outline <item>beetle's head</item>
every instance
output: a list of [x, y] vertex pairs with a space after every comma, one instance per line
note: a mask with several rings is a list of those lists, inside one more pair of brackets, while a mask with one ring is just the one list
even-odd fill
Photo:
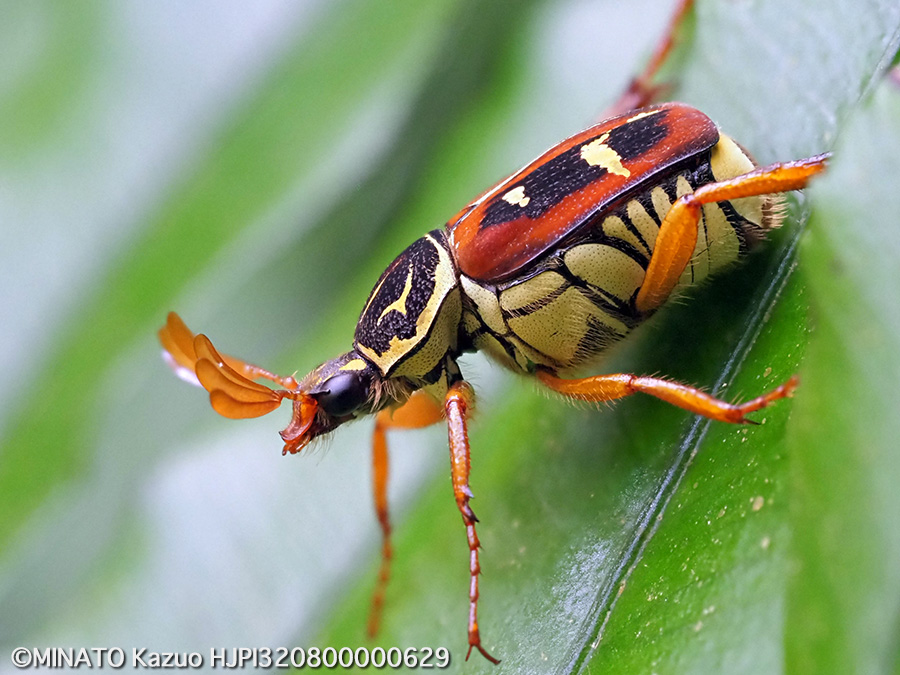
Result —
[[[354, 350], [346, 353], [319, 366], [300, 381], [291, 376], [279, 376], [231, 357], [220, 355], [204, 334], [194, 335], [175, 313], [170, 313], [167, 324], [158, 332], [165, 356], [180, 377], [205, 388], [209, 392], [211, 406], [221, 415], [231, 418], [250, 418], [264, 415], [277, 409], [285, 398], [293, 402], [293, 412], [290, 424], [280, 433], [284, 441], [284, 452], [296, 453], [316, 438], [332, 431], [343, 423], [376, 412], [385, 406], [409, 397], [410, 388], [402, 383], [385, 380], [371, 363]], [[280, 384], [284, 389], [274, 389], [254, 381], [261, 378]]]
[[313, 439], [330, 432], [343, 423], [374, 412], [382, 405], [380, 384], [381, 380], [374, 368], [354, 350], [344, 354], [321, 365], [301, 380], [296, 389], [296, 395], [285, 396], [293, 399], [293, 414], [290, 424], [281, 434], [285, 444], [284, 452], [296, 453]]

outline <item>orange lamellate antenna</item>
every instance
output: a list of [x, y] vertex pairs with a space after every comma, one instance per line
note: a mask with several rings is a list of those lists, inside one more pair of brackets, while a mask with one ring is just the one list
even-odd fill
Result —
[[[220, 354], [205, 334], [194, 335], [177, 314], [170, 312], [166, 324], [157, 334], [178, 376], [200, 385], [209, 392], [211, 406], [218, 414], [231, 419], [244, 419], [262, 416], [276, 410], [286, 397], [294, 402], [293, 416], [290, 424], [281, 434], [285, 442], [284, 453], [297, 453], [308, 441], [306, 435], [315, 417], [317, 406], [315, 399], [299, 391], [297, 381], [291, 376], [281, 376], [236, 358]], [[274, 390], [250, 378], [264, 378], [281, 385], [286, 389]]]
[[[167, 317], [167, 322], [158, 332], [159, 339], [174, 369], [179, 376], [201, 386], [199, 382], [194, 380], [195, 366], [199, 358], [195, 346], [196, 337], [184, 323], [177, 313], [171, 311]], [[297, 389], [298, 383], [293, 376], [280, 376], [260, 367], [227, 355], [218, 355], [219, 359], [244, 378], [250, 380], [261, 378], [272, 381], [290, 391]]]
[[195, 337], [194, 346], [197, 359], [194, 369], [200, 383], [210, 394], [211, 406], [220, 414], [231, 419], [241, 419], [262, 416], [275, 410], [288, 392], [281, 390], [277, 391], [248, 379], [226, 364], [205, 335], [200, 334]]

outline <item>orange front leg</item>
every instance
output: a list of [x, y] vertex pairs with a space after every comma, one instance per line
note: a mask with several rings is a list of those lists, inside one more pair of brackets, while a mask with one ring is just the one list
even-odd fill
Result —
[[477, 618], [478, 588], [478, 577], [480, 570], [478, 551], [480, 544], [476, 531], [477, 518], [469, 505], [469, 500], [473, 496], [469, 486], [470, 460], [470, 449], [467, 431], [467, 420], [469, 409], [474, 405], [474, 393], [470, 385], [464, 381], [458, 381], [451, 386], [445, 397], [445, 412], [447, 421], [451, 462], [451, 474], [454, 495], [465, 525], [470, 553], [470, 578], [468, 632], [468, 642], [467, 661], [474, 647], [487, 659], [494, 664], [500, 663], [482, 647]]
[[421, 390], [416, 392], [399, 408], [387, 408], [377, 414], [373, 438], [373, 489], [376, 515], [382, 532], [382, 550], [381, 563], [375, 590], [373, 595], [367, 629], [369, 636], [374, 637], [379, 629], [387, 585], [390, 578], [390, 565], [393, 554], [391, 540], [391, 527], [389, 515], [387, 491], [389, 472], [389, 460], [386, 436], [387, 430], [396, 428], [409, 429], [426, 427], [441, 420], [443, 416], [443, 410], [437, 402]]
[[706, 184], [676, 200], [662, 222], [659, 231], [643, 284], [636, 298], [636, 307], [639, 312], [645, 313], [655, 310], [667, 300], [690, 260], [696, 246], [702, 205], [727, 200], [785, 192], [805, 187], [811, 177], [823, 171], [828, 156], [824, 154], [805, 159], [774, 164], [728, 180]]
[[769, 393], [739, 405], [730, 404], [692, 387], [658, 378], [638, 376], [627, 374], [610, 374], [570, 380], [561, 379], [547, 371], [540, 370], [537, 374], [538, 379], [552, 390], [574, 399], [595, 402], [611, 401], [637, 393], [645, 393], [694, 413], [719, 421], [733, 423], [754, 423], [745, 416], [759, 410], [780, 399], [791, 396], [798, 383], [797, 377], [793, 377]]

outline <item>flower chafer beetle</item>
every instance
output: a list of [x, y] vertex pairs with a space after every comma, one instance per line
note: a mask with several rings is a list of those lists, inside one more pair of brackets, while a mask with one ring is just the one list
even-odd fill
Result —
[[[369, 628], [376, 631], [392, 556], [387, 501], [387, 430], [428, 426], [444, 419], [448, 426], [453, 492], [466, 529], [470, 558], [468, 645], [497, 663], [482, 645], [477, 617], [479, 545], [469, 486], [470, 454], [466, 423], [475, 398], [456, 361], [462, 353], [480, 349], [511, 370], [536, 377], [544, 386], [569, 398], [593, 402], [610, 401], [641, 392], [712, 419], [734, 423], [748, 422], [747, 415], [791, 393], [796, 383], [793, 378], [771, 392], [740, 405], [728, 404], [692, 387], [655, 377], [608, 373], [577, 379], [563, 378], [596, 362], [606, 349], [644, 321], [680, 289], [694, 285], [734, 261], [781, 222], [781, 193], [801, 188], [825, 167], [825, 155], [758, 168], [746, 152], [700, 111], [678, 102], [625, 111], [566, 139], [465, 207], [444, 225], [412, 243], [384, 271], [362, 308], [351, 350], [317, 367], [299, 382], [218, 353], [205, 335], [194, 335], [173, 312], [158, 336], [176, 368], [208, 390], [212, 407], [227, 418], [250, 418], [273, 412], [285, 398], [292, 400], [293, 417], [282, 435], [285, 453], [297, 453], [313, 440], [350, 421], [374, 414], [373, 459], [376, 513], [382, 530], [382, 563]], [[649, 67], [620, 101], [619, 110], [647, 101], [656, 92], [647, 83], [671, 45], [671, 29]], [[262, 377], [283, 388], [273, 389], [253, 381]], [[682, 0], [676, 24], [691, 2]]]

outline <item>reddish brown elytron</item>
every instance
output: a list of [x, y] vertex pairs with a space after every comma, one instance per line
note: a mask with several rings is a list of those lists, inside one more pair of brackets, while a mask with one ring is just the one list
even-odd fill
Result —
[[[586, 221], [629, 197], [635, 190], [665, 175], [681, 162], [713, 147], [719, 139], [718, 130], [712, 120], [699, 111], [680, 103], [668, 103], [657, 107], [647, 108], [636, 114], [632, 111], [605, 121], [569, 138], [548, 151], [462, 212], [450, 228], [461, 272], [474, 280], [499, 281], [512, 275], [554, 246], [564, 237], [584, 226]], [[599, 150], [593, 164], [588, 163], [591, 148]]]
[[[174, 313], [158, 335], [177, 371], [209, 391], [212, 407], [225, 417], [242, 418], [268, 414], [288, 398], [293, 406], [292, 421], [282, 433], [285, 453], [297, 453], [313, 440], [350, 421], [374, 414], [373, 477], [376, 515], [382, 531], [382, 560], [369, 623], [370, 634], [378, 630], [393, 553], [387, 497], [389, 430], [424, 427], [446, 419], [453, 493], [466, 530], [469, 555], [468, 657], [473, 648], [496, 664], [482, 642], [478, 619], [480, 548], [469, 483], [471, 459], [467, 422], [475, 398], [456, 361], [462, 353], [479, 349], [514, 371], [531, 376], [550, 389], [570, 399], [606, 402], [641, 392], [711, 419], [732, 423], [748, 423], [747, 415], [791, 394], [795, 378], [742, 405], [731, 405], [691, 387], [659, 378], [617, 373], [568, 380], [565, 376], [595, 364], [607, 348], [645, 320], [680, 288], [691, 286], [733, 262], [780, 222], [779, 193], [801, 188], [825, 167], [825, 155], [757, 168], [744, 151], [701, 112], [678, 102], [642, 108], [657, 91], [652, 79], [672, 44], [672, 34], [692, 3], [682, 0], [670, 29], [645, 72], [635, 80], [610, 119], [564, 141], [466, 207], [442, 229], [434, 230], [411, 244], [387, 268], [373, 288], [359, 318], [351, 350], [319, 366], [298, 382], [217, 352], [205, 335], [194, 335]], [[265, 378], [282, 388], [272, 389], [255, 381]]]

